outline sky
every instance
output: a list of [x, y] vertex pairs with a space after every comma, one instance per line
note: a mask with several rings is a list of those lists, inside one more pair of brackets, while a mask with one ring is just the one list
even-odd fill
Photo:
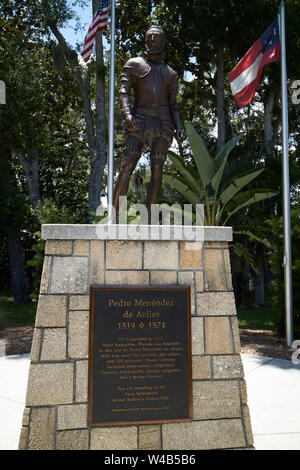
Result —
[[80, 22], [82, 27], [78, 32], [75, 31], [76, 21], [69, 22], [69, 25], [61, 30], [64, 36], [68, 43], [74, 47], [76, 46], [76, 43], [82, 43], [83, 45], [84, 38], [86, 34], [90, 24], [92, 20], [92, 12], [91, 5], [84, 7], [80, 8], [79, 6], [72, 8], [80, 18]]
[[[77, 21], [75, 20], [70, 21], [67, 27], [62, 28], [61, 31], [65, 38], [68, 43], [75, 49], [77, 44], [80, 44], [80, 48], [82, 47], [84, 40], [85, 36], [92, 21], [93, 16], [92, 12], [91, 1], [88, 6], [82, 7], [77, 6], [72, 8], [79, 18], [80, 30], [76, 30]], [[108, 45], [105, 37], [103, 35], [103, 45], [104, 49], [107, 49]]]

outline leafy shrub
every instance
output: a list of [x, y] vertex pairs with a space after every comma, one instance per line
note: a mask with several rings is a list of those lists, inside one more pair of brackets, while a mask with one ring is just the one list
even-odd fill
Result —
[[[284, 335], [285, 331], [285, 315], [284, 294], [285, 290], [284, 285], [284, 271], [283, 267], [284, 247], [283, 217], [273, 217], [266, 222], [270, 229], [273, 248], [269, 258], [272, 274], [273, 296], [273, 301], [279, 312], [279, 319], [277, 329], [279, 334]], [[295, 334], [300, 334], [300, 292], [299, 288], [300, 282], [300, 206], [293, 206], [291, 212], [291, 227], [292, 249], [292, 276], [293, 298], [293, 309]]]

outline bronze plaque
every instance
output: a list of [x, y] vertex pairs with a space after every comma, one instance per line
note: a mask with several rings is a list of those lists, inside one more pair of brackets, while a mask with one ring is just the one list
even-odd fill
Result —
[[190, 421], [192, 408], [191, 399], [191, 350], [190, 287], [181, 286], [147, 287], [107, 287], [91, 286], [91, 297], [89, 349], [89, 395], [88, 402], [89, 408], [88, 417], [90, 427], [113, 425], [145, 424], [182, 421]]

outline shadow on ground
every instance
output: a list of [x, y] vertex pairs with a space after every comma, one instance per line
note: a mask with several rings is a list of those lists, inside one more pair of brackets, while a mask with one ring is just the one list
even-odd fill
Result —
[[241, 350], [243, 354], [248, 354], [252, 355], [265, 356], [287, 360], [291, 360], [293, 350], [286, 345], [285, 339], [279, 337], [273, 332], [269, 330], [240, 329]]

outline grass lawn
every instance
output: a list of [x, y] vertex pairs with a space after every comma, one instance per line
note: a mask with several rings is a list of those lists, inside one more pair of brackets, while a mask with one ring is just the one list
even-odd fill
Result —
[[271, 308], [267, 306], [258, 308], [253, 307], [237, 308], [238, 323], [240, 328], [253, 329], [267, 329], [275, 331], [276, 327], [278, 313]]
[[[238, 324], [240, 328], [251, 329], [262, 329], [271, 330], [283, 337], [285, 336], [285, 315], [284, 311], [280, 312], [274, 305], [272, 301], [273, 291], [266, 289], [265, 294], [266, 305], [264, 307], [254, 308], [254, 291], [250, 292], [248, 297], [246, 300], [246, 304], [244, 308], [237, 308]], [[299, 315], [294, 315], [293, 330], [294, 338], [300, 338], [300, 320]]]
[[248, 297], [244, 308], [237, 308], [238, 323], [240, 328], [253, 329], [267, 329], [275, 331], [279, 317], [278, 310], [275, 309], [270, 298], [271, 297], [270, 292], [266, 291], [266, 305], [263, 307], [254, 307], [254, 293], [250, 292]]
[[25, 325], [34, 324], [37, 305], [36, 301], [31, 301], [33, 302], [29, 304], [19, 305], [14, 305], [13, 298], [5, 295], [0, 295], [0, 326], [11, 326], [24, 324]]
[[[278, 319], [278, 314], [271, 302], [267, 300], [266, 306], [258, 308], [253, 307], [253, 300], [250, 295], [247, 300], [245, 308], [238, 308], [237, 311], [238, 323], [240, 328], [251, 329], [268, 329], [276, 332], [276, 326]], [[31, 304], [21, 305], [14, 305], [13, 298], [2, 294], [0, 297], [0, 327], [6, 326], [27, 325], [34, 324], [37, 306], [37, 302], [33, 300]], [[299, 336], [300, 334], [300, 327], [299, 329]]]

